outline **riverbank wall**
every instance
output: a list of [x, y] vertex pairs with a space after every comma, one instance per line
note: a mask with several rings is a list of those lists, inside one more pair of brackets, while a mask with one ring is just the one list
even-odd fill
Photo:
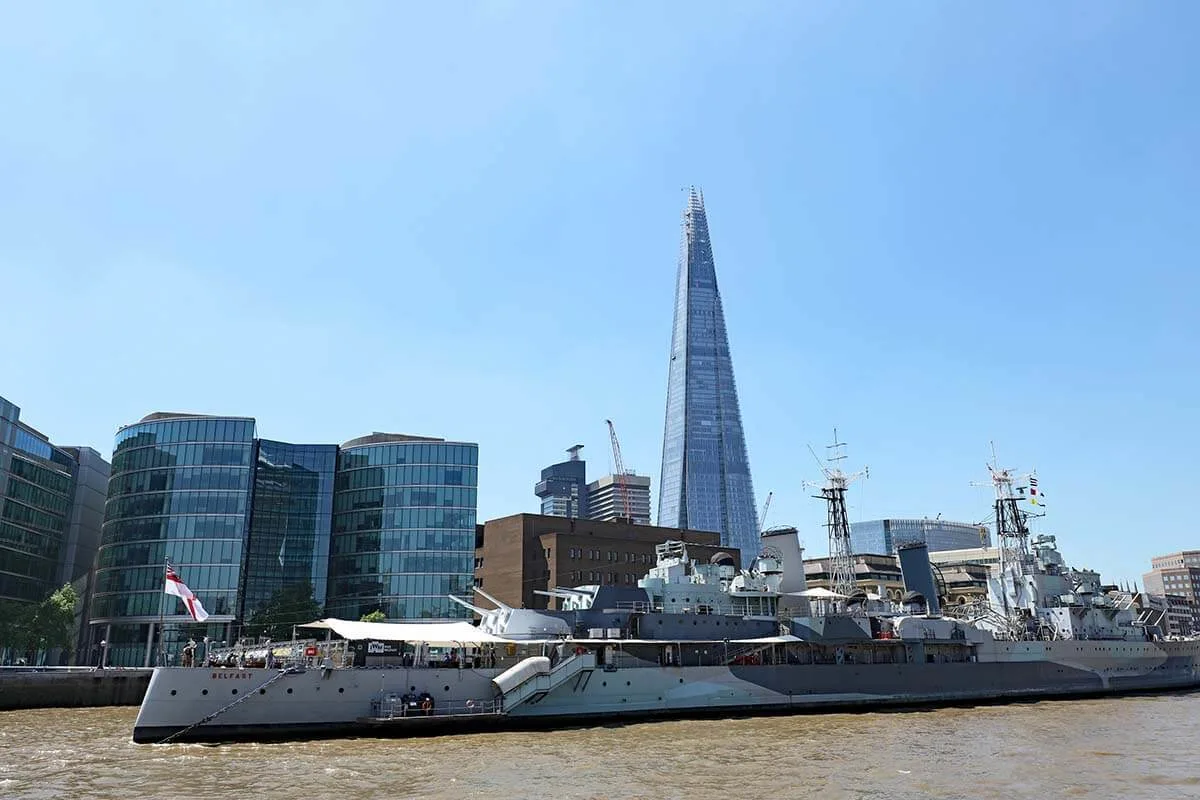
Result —
[[105, 669], [69, 668], [34, 670], [15, 668], [0, 668], [0, 711], [23, 709], [67, 707], [129, 706], [140, 704], [148, 686], [152, 669], [109, 668]]

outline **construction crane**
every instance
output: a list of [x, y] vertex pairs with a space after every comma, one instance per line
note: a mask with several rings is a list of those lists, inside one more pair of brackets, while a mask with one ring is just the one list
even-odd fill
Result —
[[760, 531], [766, 531], [766, 521], [767, 515], [773, 496], [773, 491], [769, 491], [759, 518], [759, 523]]
[[632, 507], [618, 438], [612, 420], [606, 420], [609, 431], [614, 462], [614, 477], [617, 489], [620, 495], [625, 518], [632, 523]]

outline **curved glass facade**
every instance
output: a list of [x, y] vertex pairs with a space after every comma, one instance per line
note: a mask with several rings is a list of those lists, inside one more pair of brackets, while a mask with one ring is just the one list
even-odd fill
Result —
[[335, 485], [327, 615], [354, 619], [379, 608], [391, 619], [469, 619], [469, 611], [447, 599], [450, 593], [469, 599], [473, 585], [478, 445], [424, 440], [395, 440], [357, 445], [349, 442], [339, 453]]
[[[154, 418], [121, 429], [116, 438], [91, 614], [93, 624], [101, 624], [108, 643], [109, 665], [141, 665], [146, 661], [161, 608], [171, 624], [165, 638], [208, 634], [219, 637], [223, 624], [233, 620], [239, 606], [239, 582], [250, 501], [255, 426], [254, 419], [186, 416]], [[177, 599], [163, 593], [164, 561], [169, 558], [211, 615], [206, 626], [194, 626]]]
[[242, 604], [238, 615], [248, 633], [288, 639], [292, 625], [307, 623], [319, 617], [326, 598], [334, 474], [338, 447], [334, 445], [300, 445], [259, 439], [256, 449], [252, 504], [242, 585]]

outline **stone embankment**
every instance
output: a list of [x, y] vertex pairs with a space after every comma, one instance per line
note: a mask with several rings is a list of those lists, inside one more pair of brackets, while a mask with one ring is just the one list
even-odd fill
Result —
[[52, 668], [46, 669], [0, 668], [0, 711], [23, 709], [65, 707], [125, 706], [140, 704], [148, 686], [152, 669], [108, 668], [104, 669], [80, 668]]

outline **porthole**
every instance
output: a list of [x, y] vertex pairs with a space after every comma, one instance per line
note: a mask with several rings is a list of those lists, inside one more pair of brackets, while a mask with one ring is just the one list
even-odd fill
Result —
[[448, 692], [450, 691], [450, 687], [447, 685], [444, 686], [444, 691]]
[[260, 688], [259, 693], [260, 695], [264, 695], [267, 693], [266, 692], [265, 688]]
[[203, 689], [202, 691], [202, 695], [207, 695], [208, 693], [208, 689]]
[[293, 689], [292, 688], [288, 688], [287, 691], [288, 694], [292, 694], [293, 693]]
[[235, 688], [231, 690], [233, 695], [237, 695], [238, 693], [238, 689]]
[[627, 686], [631, 686], [631, 682], [629, 681], [627, 681], [626, 684]]
[[344, 687], [339, 687], [339, 693], [344, 693]]
[[684, 683], [684, 679], [682, 678], [680, 678], [679, 681], [680, 684]]
[[605, 681], [603, 682], [602, 683], [602, 687], [606, 687], [607, 686], [607, 682]]
[[173, 690], [170, 691], [170, 695], [173, 696], [177, 695], [177, 691], [173, 689]]

